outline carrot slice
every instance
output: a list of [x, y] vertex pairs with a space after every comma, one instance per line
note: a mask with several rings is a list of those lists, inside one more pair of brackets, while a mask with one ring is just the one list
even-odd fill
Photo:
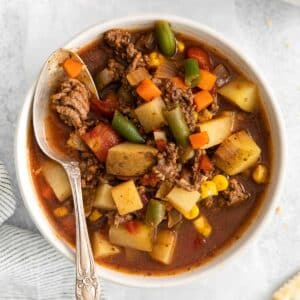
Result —
[[189, 139], [193, 149], [199, 149], [209, 142], [209, 137], [207, 132], [205, 131], [202, 132], [193, 134], [189, 136]]
[[209, 56], [207, 52], [201, 48], [199, 47], [190, 47], [187, 51], [187, 55], [189, 58], [193, 58], [197, 60], [201, 69], [204, 69], [209, 71], [211, 69], [211, 65]]
[[173, 83], [174, 84], [179, 88], [184, 89], [184, 90], [187, 89], [187, 86], [181, 78], [176, 76], [177, 77], [172, 77], [171, 80]]
[[197, 112], [198, 112], [206, 108], [213, 102], [213, 98], [211, 94], [207, 91], [200, 91], [194, 95], [194, 104], [195, 102]]
[[76, 60], [69, 58], [65, 60], [63, 64], [63, 67], [68, 76], [72, 78], [76, 78], [80, 73], [82, 69], [82, 63]]
[[217, 76], [212, 73], [206, 70], [202, 69], [200, 72], [200, 80], [197, 86], [203, 90], [209, 91], [214, 87], [216, 80]]
[[150, 101], [156, 97], [160, 96], [161, 94], [161, 92], [157, 86], [149, 79], [144, 79], [138, 86], [136, 89], [137, 94], [146, 101]]
[[201, 170], [210, 171], [214, 169], [212, 168], [214, 168], [212, 163], [209, 157], [205, 154], [203, 156], [202, 154], [199, 160], [199, 169]]

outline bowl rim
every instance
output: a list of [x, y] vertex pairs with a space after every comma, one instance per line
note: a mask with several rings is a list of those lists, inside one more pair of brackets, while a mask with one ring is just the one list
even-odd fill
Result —
[[[129, 24], [150, 24], [154, 21], [160, 19], [164, 19], [173, 24], [179, 24], [179, 26], [184, 26], [209, 37], [217, 43], [223, 46], [238, 59], [243, 62], [257, 80], [263, 90], [268, 103], [268, 107], [272, 113], [268, 112], [266, 116], [272, 115], [272, 123], [277, 130], [277, 140], [275, 141], [277, 148], [277, 170], [275, 179], [276, 181], [273, 185], [273, 195], [268, 195], [269, 199], [264, 199], [265, 210], [263, 214], [261, 206], [259, 210], [259, 215], [260, 219], [248, 226], [239, 241], [235, 242], [205, 264], [195, 268], [191, 271], [168, 276], [146, 276], [121, 272], [99, 266], [97, 266], [97, 272], [103, 278], [126, 286], [155, 288], [184, 284], [199, 278], [205, 274], [215, 271], [222, 265], [226, 264], [239, 254], [259, 236], [269, 221], [273, 212], [274, 212], [282, 190], [286, 158], [286, 145], [283, 119], [275, 97], [271, 89], [263, 77], [257, 65], [248, 57], [244, 55], [242, 50], [233, 43], [223, 36], [207, 26], [192, 20], [172, 15], [142, 14], [144, 15], [132, 15], [121, 18], [117, 18], [107, 21], [98, 23], [89, 27], [74, 35], [63, 47], [71, 48], [77, 43], [77, 44], [88, 36], [95, 36], [101, 34], [110, 28], [132, 26]], [[35, 85], [35, 82], [28, 91], [20, 113], [16, 129], [14, 149], [15, 165], [18, 184], [24, 204], [32, 219], [41, 233], [52, 245], [69, 259], [74, 262], [74, 250], [70, 249], [66, 242], [62, 240], [52, 226], [49, 220], [43, 220], [40, 216], [41, 211], [45, 216], [44, 210], [39, 201], [30, 175], [29, 160], [24, 154], [28, 155], [27, 140], [26, 134], [28, 130], [28, 125], [30, 121], [31, 108]], [[35, 205], [32, 205], [32, 197], [35, 198]], [[26, 176], [24, 176], [24, 168], [27, 168]]]

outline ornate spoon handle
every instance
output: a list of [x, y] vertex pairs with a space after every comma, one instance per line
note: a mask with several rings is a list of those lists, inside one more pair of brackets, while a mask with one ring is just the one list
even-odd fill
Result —
[[76, 225], [76, 299], [81, 300], [98, 300], [100, 295], [100, 285], [95, 273], [95, 265], [91, 249], [87, 228], [83, 205], [81, 185], [81, 175], [78, 162], [65, 163], [64, 166], [69, 178], [72, 191], [75, 211]]

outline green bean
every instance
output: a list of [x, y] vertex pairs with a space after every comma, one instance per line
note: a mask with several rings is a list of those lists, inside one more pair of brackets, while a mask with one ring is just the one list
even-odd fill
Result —
[[124, 138], [129, 141], [136, 143], [145, 143], [144, 139], [140, 134], [136, 127], [127, 117], [123, 116], [120, 112], [116, 111], [113, 118], [112, 123], [112, 127]]
[[158, 44], [160, 51], [165, 55], [169, 57], [173, 56], [175, 54], [176, 50], [176, 42], [174, 34], [172, 31], [168, 22], [162, 20], [155, 22], [155, 34]]
[[199, 83], [200, 77], [200, 71], [199, 66], [197, 60], [193, 59], [194, 58], [189, 58], [184, 61], [185, 78], [185, 82], [188, 86], [193, 88], [194, 87]]
[[179, 106], [178, 106], [173, 109], [169, 111], [165, 111], [164, 115], [170, 128], [173, 135], [176, 141], [180, 146], [185, 147], [189, 145], [188, 139], [190, 132], [185, 120], [184, 116]]
[[146, 224], [147, 224], [154, 227], [158, 226], [161, 223], [165, 216], [165, 205], [160, 201], [153, 199], [151, 199], [148, 204], [147, 207], [147, 209], [145, 219]]

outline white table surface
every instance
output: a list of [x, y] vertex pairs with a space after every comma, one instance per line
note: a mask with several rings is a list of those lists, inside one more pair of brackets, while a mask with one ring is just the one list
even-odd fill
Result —
[[281, 212], [274, 215], [269, 225], [256, 243], [246, 248], [240, 256], [224, 266], [222, 270], [209, 275], [199, 282], [194, 282], [181, 287], [156, 290], [148, 290], [120, 287], [108, 285], [113, 288], [109, 293], [112, 299], [150, 300], [155, 299], [201, 299], [210, 300], [221, 299], [236, 300], [269, 299], [273, 291], [290, 276], [300, 270], [300, 175], [299, 170], [300, 162], [300, 80], [300, 8], [281, 1], [257, 0], [202, 1], [198, 0], [126, 0], [94, 0], [56, 1], [48, 0], [30, 1], [0, 0], [0, 159], [6, 163], [14, 183], [18, 201], [18, 205], [15, 215], [7, 222], [31, 230], [37, 230], [25, 209], [19, 194], [16, 184], [13, 157], [14, 131], [18, 114], [26, 91], [34, 80], [43, 62], [51, 52], [84, 28], [101, 21], [130, 14], [153, 13], [175, 14], [201, 22], [212, 27], [234, 42], [256, 61], [275, 92], [285, 119], [289, 154], [284, 192], [280, 204]]

